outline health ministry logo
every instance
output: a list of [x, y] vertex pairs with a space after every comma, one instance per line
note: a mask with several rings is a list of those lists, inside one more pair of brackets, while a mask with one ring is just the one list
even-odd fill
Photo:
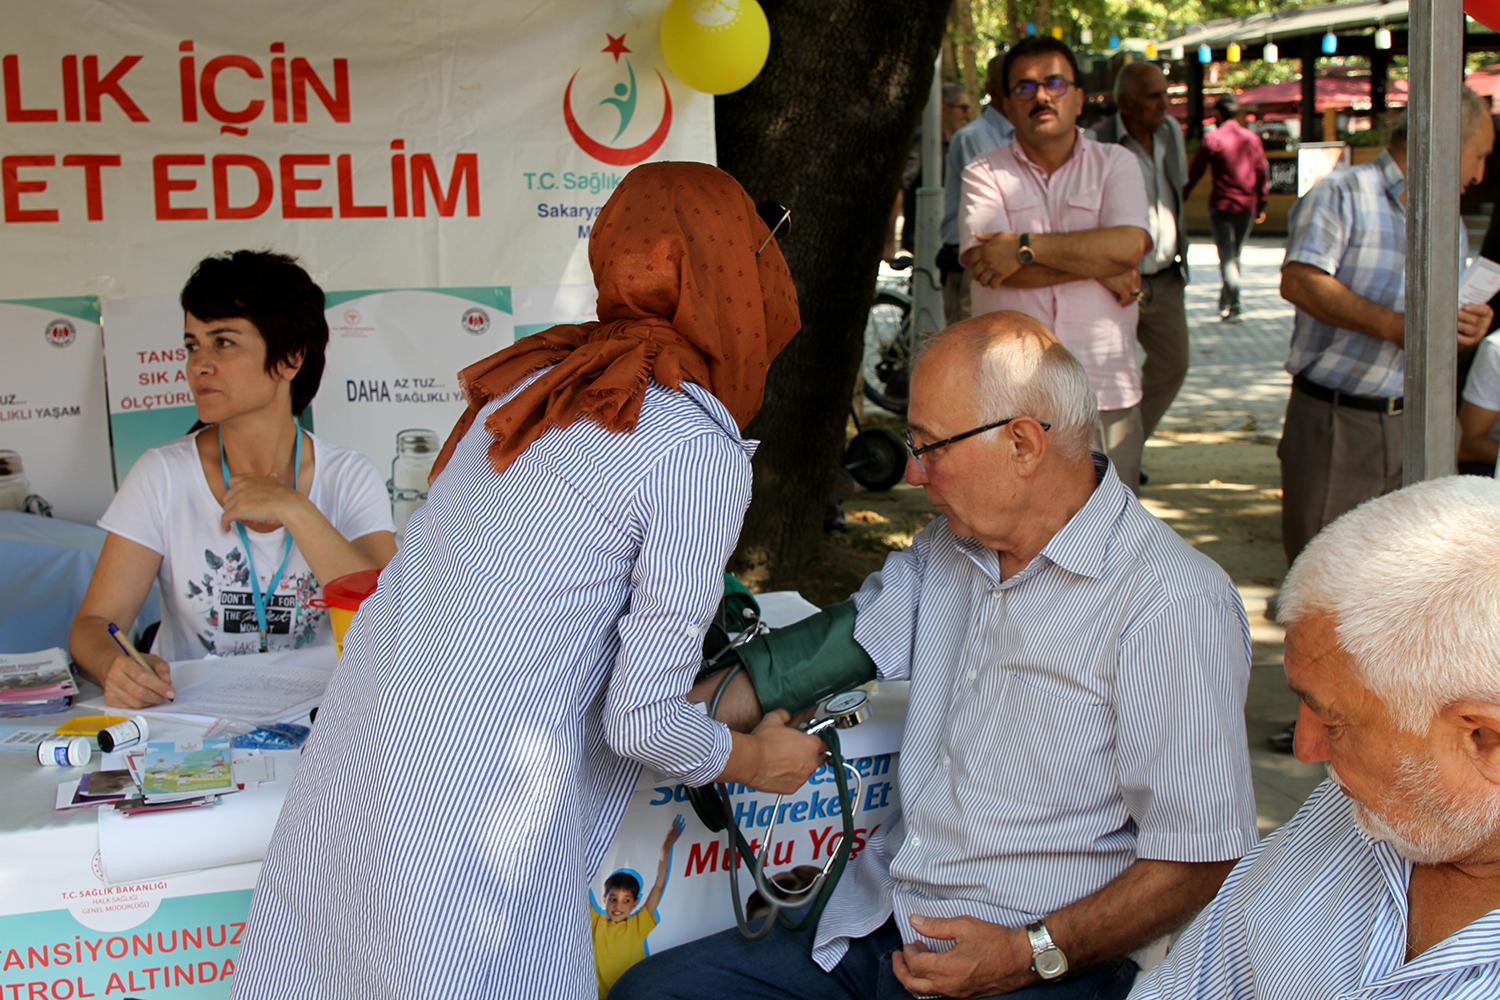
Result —
[[[563, 103], [564, 121], [573, 140], [588, 155], [607, 164], [618, 166], [630, 166], [645, 160], [662, 146], [670, 130], [672, 119], [672, 103], [666, 82], [660, 71], [655, 71], [662, 88], [664, 108], [661, 120], [650, 136], [638, 145], [622, 148], [610, 145], [622, 136], [634, 118], [638, 93], [636, 77], [630, 59], [624, 59], [627, 78], [614, 84], [612, 94], [599, 101], [599, 105], [611, 105], [619, 114], [619, 125], [613, 136], [605, 143], [588, 135], [579, 123], [573, 109], [573, 87], [580, 70], [575, 71], [566, 88]], [[626, 34], [616, 37], [605, 33], [609, 43], [600, 52], [612, 55], [618, 67], [622, 56], [631, 52], [624, 44]]]

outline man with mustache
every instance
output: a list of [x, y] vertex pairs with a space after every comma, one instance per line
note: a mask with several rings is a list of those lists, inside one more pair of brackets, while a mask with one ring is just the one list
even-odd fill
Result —
[[971, 161], [964, 170], [959, 218], [961, 262], [974, 273], [973, 308], [975, 315], [996, 310], [1017, 310], [1040, 320], [1083, 364], [1098, 396], [1103, 447], [1123, 484], [1137, 490], [1143, 442], [1141, 371], [1136, 356], [1142, 258], [1151, 247], [1145, 181], [1134, 155], [1124, 147], [1087, 138], [1075, 126], [1085, 100], [1072, 50], [1051, 36], [1023, 39], [1004, 56], [1004, 114], [1017, 128], [1014, 140]]
[[1300, 760], [1327, 762], [1330, 777], [1287, 824], [1268, 837], [1232, 871], [1218, 895], [1131, 998], [1270, 998], [1347, 996], [1476, 998], [1500, 995], [1500, 761], [1500, 661], [1496, 655], [1500, 597], [1500, 482], [1474, 476], [1430, 480], [1370, 501], [1339, 518], [1310, 542], [1293, 565], [1281, 590], [1280, 617], [1287, 627], [1285, 666], [1289, 684], [1301, 699], [1294, 746]]

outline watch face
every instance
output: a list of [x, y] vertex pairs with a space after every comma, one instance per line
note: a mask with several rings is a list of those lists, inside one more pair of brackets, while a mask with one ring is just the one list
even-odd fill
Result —
[[865, 703], [868, 697], [867, 692], [856, 690], [843, 693], [829, 698], [824, 705], [824, 711], [829, 714], [844, 714], [855, 710]]
[[1066, 960], [1061, 950], [1054, 948], [1044, 950], [1034, 956], [1034, 966], [1037, 973], [1045, 979], [1055, 978], [1066, 972], [1067, 968]]

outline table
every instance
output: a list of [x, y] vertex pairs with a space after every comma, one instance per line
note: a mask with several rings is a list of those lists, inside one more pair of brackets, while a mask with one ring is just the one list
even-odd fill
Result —
[[[245, 919], [260, 867], [258, 861], [116, 885], [106, 884], [99, 851], [98, 822], [93, 810], [54, 811], [57, 785], [85, 769], [40, 768], [32, 754], [0, 751], [0, 911], [0, 1000], [75, 1000], [92, 996], [208, 998], [227, 997]], [[674, 851], [659, 910], [660, 923], [646, 941], [654, 952], [734, 925], [724, 839], [701, 826], [681, 786], [648, 771], [643, 773], [613, 844], [590, 887], [594, 900], [602, 900], [604, 878], [620, 869], [638, 872], [645, 896], [655, 875], [663, 836], [678, 814], [687, 826]], [[905, 713], [907, 685], [885, 683], [872, 694], [874, 720], [840, 734], [845, 757], [865, 775], [856, 825], [855, 849], [893, 815], [897, 807], [895, 772]], [[835, 786], [825, 772], [784, 802], [775, 840], [772, 870], [823, 862], [842, 834], [842, 817], [828, 806]], [[746, 837], [757, 842], [770, 822], [775, 797], [747, 791], [734, 796]], [[31, 719], [0, 719], [0, 724], [54, 728], [87, 709]], [[98, 695], [98, 687], [81, 681], [80, 699]], [[754, 888], [747, 877], [740, 879], [742, 898]], [[163, 858], [172, 857], [172, 844], [162, 843]], [[128, 820], [145, 824], [161, 817], [147, 816]], [[97, 755], [86, 770], [98, 769]]]

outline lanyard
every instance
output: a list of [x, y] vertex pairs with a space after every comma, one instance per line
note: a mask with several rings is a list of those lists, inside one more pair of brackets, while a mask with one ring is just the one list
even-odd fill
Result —
[[[259, 652], [268, 652], [268, 625], [267, 614], [268, 594], [262, 593], [256, 572], [253, 555], [246, 528], [237, 521], [236, 527], [243, 544], [248, 565], [260, 641]], [[284, 528], [286, 535], [284, 555], [280, 566], [268, 582], [270, 592], [274, 592], [286, 568], [293, 545], [293, 540], [289, 530]], [[297, 428], [294, 455], [294, 491], [296, 491], [300, 472], [300, 459], [302, 436], [301, 428]], [[219, 446], [225, 489], [229, 488], [230, 475], [220, 429], [219, 436]]]

